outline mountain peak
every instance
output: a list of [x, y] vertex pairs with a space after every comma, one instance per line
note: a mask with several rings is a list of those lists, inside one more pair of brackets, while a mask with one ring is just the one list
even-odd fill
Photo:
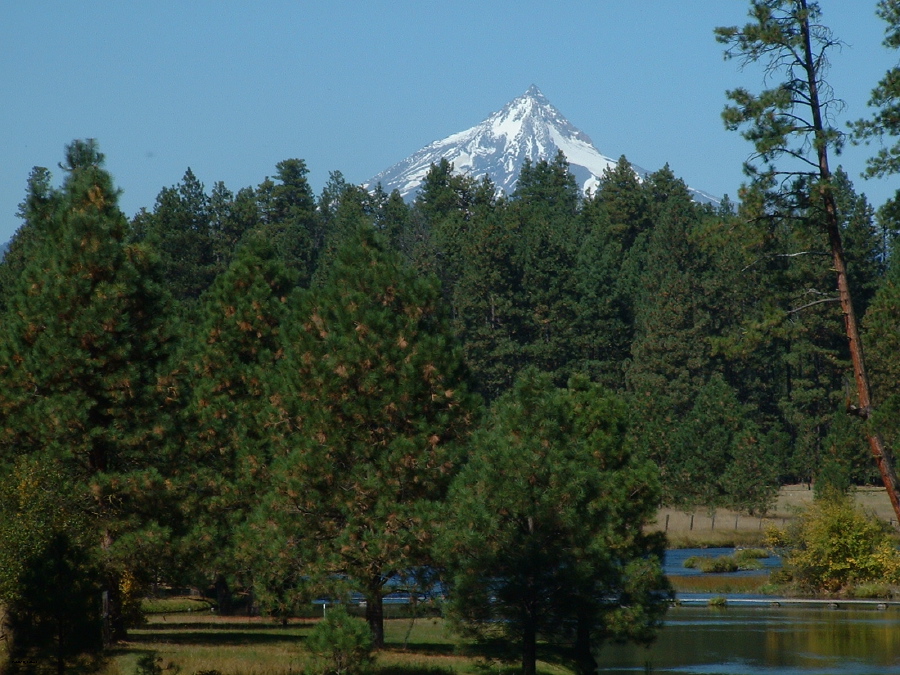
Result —
[[523, 96], [538, 99], [548, 100], [546, 98], [539, 88], [533, 83], [525, 93]]
[[[532, 84], [524, 94], [514, 99], [474, 127], [434, 142], [370, 179], [364, 186], [369, 190], [380, 184], [388, 193], [396, 189], [406, 200], [413, 199], [431, 166], [445, 159], [453, 164], [454, 171], [478, 178], [486, 174], [500, 191], [512, 193], [524, 161], [553, 160], [559, 151], [563, 152], [570, 165], [570, 170], [583, 191], [595, 189], [606, 170], [614, 167], [617, 161], [601, 154], [586, 134], [572, 125], [550, 102], [536, 85]], [[634, 167], [639, 176], [646, 175], [647, 171]]]

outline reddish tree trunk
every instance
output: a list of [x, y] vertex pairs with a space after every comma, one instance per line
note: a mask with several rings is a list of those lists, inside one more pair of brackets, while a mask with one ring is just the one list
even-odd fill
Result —
[[[804, 51], [804, 61], [810, 97], [809, 105], [812, 113], [816, 141], [821, 194], [825, 213], [825, 223], [830, 245], [841, 306], [858, 395], [858, 407], [853, 411], [865, 420], [869, 419], [873, 408], [870, 387], [866, 372], [863, 351], [848, 280], [837, 209], [833, 191], [830, 186], [831, 176], [828, 158], [828, 141], [823, 122], [818, 90], [817, 71], [817, 62], [813, 55], [808, 18], [800, 22]], [[878, 432], [866, 424], [866, 433], [869, 445], [895, 513], [900, 523], [900, 489], [891, 452]], [[805, 12], [807, 8], [807, 0], [798, 0], [800, 8]]]

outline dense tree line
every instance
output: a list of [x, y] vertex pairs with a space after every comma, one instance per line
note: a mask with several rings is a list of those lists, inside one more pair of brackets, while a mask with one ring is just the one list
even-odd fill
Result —
[[[2, 265], [3, 334], [0, 370], [5, 546], [4, 599], [21, 640], [32, 639], [16, 617], [35, 615], [55, 576], [35, 572], [52, 563], [59, 574], [77, 567], [86, 591], [105, 597], [103, 616], [92, 614], [112, 641], [125, 635], [141, 595], [156, 583], [188, 583], [214, 592], [221, 611], [229, 611], [235, 589], [251, 589], [256, 608], [287, 618], [318, 594], [362, 593], [376, 644], [382, 639], [381, 601], [396, 575], [446, 567], [460, 617], [473, 627], [496, 628], [494, 618], [476, 608], [488, 580], [478, 570], [534, 571], [528, 584], [513, 583], [506, 616], [524, 632], [526, 661], [537, 633], [574, 645], [575, 660], [590, 668], [590, 641], [614, 636], [644, 639], [651, 634], [666, 587], [658, 569], [659, 543], [640, 532], [659, 504], [764, 512], [780, 482], [824, 478], [832, 482], [872, 480], [859, 429], [843, 416], [847, 351], [833, 327], [835, 307], [817, 300], [830, 272], [821, 236], [802, 211], [789, 223], [757, 217], [753, 192], [736, 207], [699, 205], [668, 166], [640, 181], [624, 157], [591, 195], [580, 195], [563, 157], [525, 165], [515, 193], [499, 197], [490, 182], [457, 175], [446, 161], [433, 167], [414, 202], [348, 185], [336, 173], [321, 196], [312, 195], [302, 160], [282, 161], [275, 180], [232, 193], [219, 183], [210, 195], [189, 169], [179, 185], [162, 190], [154, 208], [127, 221], [116, 206], [116, 191], [93, 141], [77, 141], [67, 148], [63, 185], [54, 189], [49, 171], [34, 169], [21, 210], [23, 222]], [[890, 351], [893, 267], [871, 209], [839, 172], [848, 254], [862, 289], [861, 313], [873, 307], [873, 348]], [[576, 560], [540, 557], [550, 548], [585, 552]], [[572, 589], [545, 607], [542, 585]], [[577, 513], [596, 512], [597, 534], [590, 533]], [[650, 552], [657, 562], [642, 571], [628, 566]], [[577, 502], [551, 496], [578, 483]], [[642, 499], [610, 499], [612, 485]], [[527, 484], [547, 486], [525, 500]]]
[[[838, 488], [879, 480], [864, 441], [878, 435], [888, 454], [897, 440], [898, 210], [894, 201], [875, 212], [842, 170], [796, 171], [788, 183], [775, 184], [773, 160], [803, 150], [817, 150], [839, 137], [830, 128], [794, 125], [792, 91], [808, 104], [808, 79], [757, 96], [735, 91], [725, 120], [756, 143], [760, 161], [736, 204], [700, 205], [668, 165], [640, 180], [624, 156], [591, 194], [581, 195], [563, 155], [524, 164], [513, 194], [499, 194], [488, 179], [461, 176], [445, 160], [432, 167], [414, 201], [349, 184], [335, 171], [319, 196], [312, 191], [302, 159], [285, 159], [257, 187], [207, 189], [190, 170], [130, 221], [118, 210], [116, 189], [93, 140], [67, 146], [60, 188], [46, 168], [33, 169], [19, 213], [22, 222], [0, 265], [0, 587], [13, 653], [52, 648], [60, 670], [72, 655], [124, 637], [139, 616], [139, 598], [156, 584], [190, 584], [215, 594], [220, 611], [229, 612], [237, 590], [249, 593], [251, 607], [286, 619], [319, 595], [362, 594], [375, 645], [383, 640], [382, 600], [394, 579], [439, 574], [451, 592], [453, 616], [478, 635], [507, 631], [520, 642], [524, 670], [533, 669], [536, 636], [567, 645], [580, 671], [592, 672], [592, 647], [609, 638], [647, 640], [659, 622], [668, 587], [659, 570], [662, 541], [642, 532], [658, 505], [763, 513], [782, 483], [803, 481]], [[718, 32], [744, 58], [792, 47], [818, 9], [800, 0], [751, 2], [751, 25]], [[874, 401], [860, 414], [853, 373], [860, 359], [840, 329], [851, 309], [863, 329]], [[888, 132], [895, 84], [889, 73], [872, 100], [885, 111], [857, 125], [857, 138]], [[895, 47], [896, 3], [885, 0], [879, 4]], [[892, 149], [875, 157], [873, 173], [896, 171]], [[853, 288], [852, 308], [838, 303], [833, 291], [838, 267], [839, 285]], [[97, 627], [84, 642], [72, 625]], [[67, 602], [47, 604], [65, 584]], [[813, 33], [827, 48], [830, 33]]]

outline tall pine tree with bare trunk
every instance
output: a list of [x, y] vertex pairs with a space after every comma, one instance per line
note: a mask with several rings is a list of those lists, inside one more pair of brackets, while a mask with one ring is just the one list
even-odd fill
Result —
[[742, 27], [721, 27], [716, 29], [717, 40], [726, 45], [725, 58], [738, 58], [745, 64], [762, 64], [769, 80], [781, 79], [777, 85], [756, 94], [741, 88], [727, 92], [732, 104], [725, 107], [723, 117], [728, 129], [743, 128], [742, 135], [753, 144], [755, 152], [744, 168], [754, 187], [765, 198], [765, 216], [774, 219], [784, 212], [804, 206], [826, 235], [836, 278], [837, 295], [817, 302], [838, 302], [841, 308], [857, 392], [857, 403], [849, 406], [847, 411], [866, 420], [868, 442], [895, 511], [900, 520], [900, 489], [891, 453], [882, 436], [871, 423], [874, 410], [848, 276], [835, 190], [835, 181], [829, 162], [830, 153], [840, 151], [844, 136], [831, 123], [841, 104], [826, 80], [829, 50], [841, 44], [821, 21], [819, 3], [806, 0], [757, 0], [750, 3], [750, 22]]

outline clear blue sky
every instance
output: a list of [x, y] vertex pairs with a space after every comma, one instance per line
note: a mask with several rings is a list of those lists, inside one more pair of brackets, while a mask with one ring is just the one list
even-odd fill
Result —
[[[331, 170], [340, 170], [350, 182], [362, 182], [428, 143], [474, 125], [534, 84], [607, 155], [624, 155], [650, 171], [667, 163], [691, 185], [715, 194], [735, 194], [742, 180], [741, 167], [751, 148], [738, 134], [725, 131], [720, 116], [726, 89], [742, 86], [759, 90], [759, 72], [741, 71], [735, 61], [725, 61], [712, 33], [714, 26], [744, 24], [747, 8], [745, 0], [557, 0], [457, 0], [452, 2], [392, 0], [286, 0], [276, 1], [184, 0], [51, 2], [32, 0], [5, 3], [0, 22], [0, 148], [0, 242], [9, 238], [19, 223], [15, 215], [31, 166], [57, 167], [66, 144], [75, 138], [96, 137], [122, 195], [121, 206], [129, 216], [143, 206], [151, 208], [160, 189], [178, 182], [188, 166], [209, 189], [219, 179], [233, 190], [260, 183], [283, 158], [300, 157], [308, 163], [311, 184], [318, 193]], [[866, 116], [870, 90], [900, 55], [882, 48], [883, 23], [874, 15], [875, 0], [821, 0], [825, 20], [848, 45], [833, 55], [832, 85], [847, 105], [839, 122]], [[858, 178], [870, 149], [849, 148], [839, 160], [876, 207], [892, 194], [900, 179], [875, 182]]]

